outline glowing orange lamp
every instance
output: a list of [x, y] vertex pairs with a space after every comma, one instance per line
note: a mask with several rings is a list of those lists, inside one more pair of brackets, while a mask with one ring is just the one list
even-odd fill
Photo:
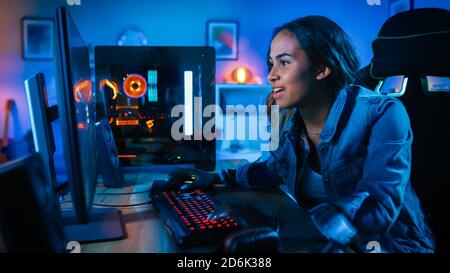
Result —
[[243, 67], [239, 67], [233, 70], [231, 75], [234, 82], [235, 81], [237, 83], [244, 84], [250, 82], [253, 76], [251, 71], [247, 68]]

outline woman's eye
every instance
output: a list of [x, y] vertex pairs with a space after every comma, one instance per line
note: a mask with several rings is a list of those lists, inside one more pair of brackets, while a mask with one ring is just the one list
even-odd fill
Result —
[[281, 60], [280, 63], [281, 66], [286, 66], [290, 63], [287, 61], [286, 61]]

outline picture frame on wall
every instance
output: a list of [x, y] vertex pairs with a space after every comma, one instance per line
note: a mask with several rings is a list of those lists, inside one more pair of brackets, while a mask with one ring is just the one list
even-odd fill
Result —
[[216, 52], [216, 60], [238, 60], [238, 50], [239, 28], [239, 23], [236, 21], [211, 21], [213, 20], [207, 22], [207, 45], [215, 48]]
[[390, 0], [389, 5], [389, 16], [393, 16], [398, 13], [406, 11], [411, 10], [415, 7], [412, 6], [414, 5], [413, 0]]
[[49, 18], [44, 18], [24, 17], [22, 20], [22, 55], [25, 60], [53, 60], [54, 51], [54, 23], [53, 19]]

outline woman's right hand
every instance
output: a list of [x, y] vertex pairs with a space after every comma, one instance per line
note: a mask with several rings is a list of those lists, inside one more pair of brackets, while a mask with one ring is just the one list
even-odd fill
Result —
[[[211, 172], [206, 171], [195, 168], [181, 168], [173, 171], [169, 174], [168, 183], [176, 183], [178, 180], [180, 183], [180, 190], [186, 190], [186, 191], [195, 189], [199, 189], [206, 190], [211, 188], [214, 184], [218, 184], [222, 183], [220, 178], [217, 173]], [[182, 183], [187, 180], [189, 180], [193, 183]]]

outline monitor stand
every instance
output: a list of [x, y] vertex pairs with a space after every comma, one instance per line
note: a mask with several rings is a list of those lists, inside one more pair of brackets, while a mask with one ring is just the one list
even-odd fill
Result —
[[75, 212], [74, 210], [63, 210], [62, 213], [64, 226], [67, 238], [70, 241], [76, 241], [81, 243], [106, 241], [122, 239], [125, 237], [124, 227], [121, 220], [121, 212], [114, 208], [91, 208], [90, 221], [82, 224], [78, 223]]

